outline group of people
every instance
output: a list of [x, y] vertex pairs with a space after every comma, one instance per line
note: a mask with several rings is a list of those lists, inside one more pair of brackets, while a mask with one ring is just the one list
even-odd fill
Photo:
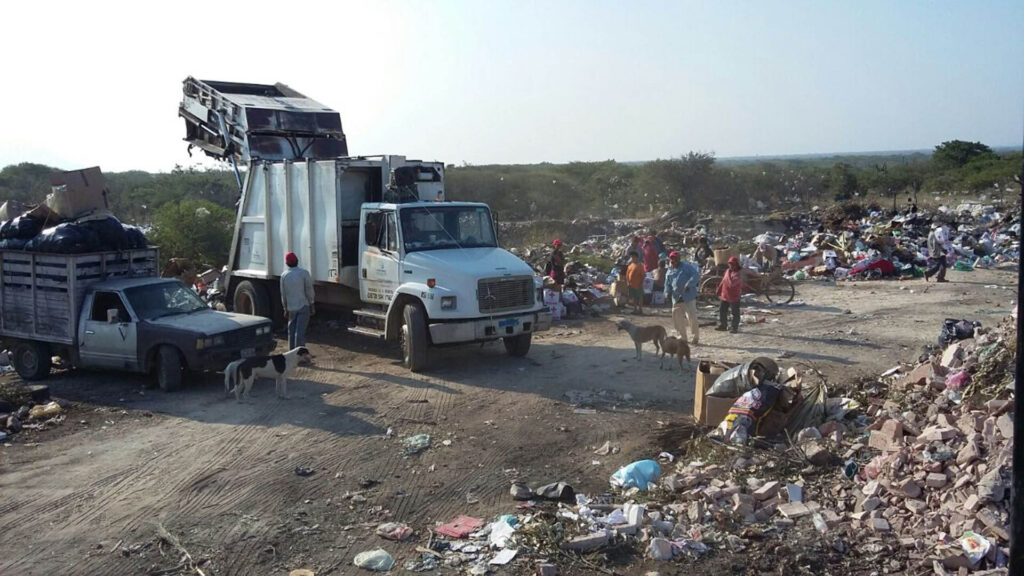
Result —
[[[667, 302], [671, 304], [673, 324], [682, 339], [686, 340], [692, 332], [691, 344], [699, 344], [699, 322], [696, 303], [702, 270], [707, 262], [713, 259], [714, 254], [706, 238], [701, 237], [694, 254], [694, 262], [685, 261], [679, 251], [670, 251], [666, 259], [662, 257], [665, 247], [656, 237], [645, 237], [635, 236], [626, 252], [629, 264], [619, 267], [619, 289], [624, 289], [627, 304], [635, 315], [642, 315], [645, 295], [644, 284], [649, 272], [653, 282], [653, 291], [664, 294]], [[738, 332], [743, 281], [739, 258], [733, 257], [728, 260], [728, 267], [718, 288], [719, 308], [719, 322], [716, 330]], [[554, 249], [544, 272], [560, 290], [566, 280], [564, 269], [565, 258], [561, 240], [556, 239], [553, 243]], [[756, 254], [762, 255], [766, 263], [776, 261], [768, 251], [762, 248]]]

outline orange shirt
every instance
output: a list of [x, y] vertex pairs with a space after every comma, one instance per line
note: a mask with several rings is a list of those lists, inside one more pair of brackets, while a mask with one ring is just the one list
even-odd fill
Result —
[[639, 263], [631, 263], [627, 270], [627, 282], [629, 287], [638, 289], [642, 289], [645, 276], [644, 266]]

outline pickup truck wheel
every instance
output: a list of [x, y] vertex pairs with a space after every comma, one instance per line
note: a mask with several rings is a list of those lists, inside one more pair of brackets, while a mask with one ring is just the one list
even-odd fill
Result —
[[525, 357], [530, 349], [532, 338], [532, 333], [526, 333], [515, 336], [503, 338], [503, 343], [508, 354], [514, 357]]
[[33, 341], [20, 342], [14, 349], [12, 361], [17, 372], [25, 381], [40, 380], [46, 378], [50, 372], [52, 364], [51, 352], [49, 346], [45, 343]]
[[404, 364], [411, 372], [419, 372], [426, 368], [427, 361], [427, 346], [426, 322], [423, 310], [415, 304], [405, 305], [403, 312], [403, 321], [400, 331], [400, 339]]
[[233, 304], [234, 312], [239, 313], [271, 318], [272, 312], [269, 300], [269, 296], [264, 285], [246, 280], [239, 283], [234, 294]]
[[161, 389], [166, 392], [177, 390], [181, 386], [184, 369], [180, 357], [177, 350], [171, 346], [164, 345], [158, 348], [156, 372], [157, 381]]

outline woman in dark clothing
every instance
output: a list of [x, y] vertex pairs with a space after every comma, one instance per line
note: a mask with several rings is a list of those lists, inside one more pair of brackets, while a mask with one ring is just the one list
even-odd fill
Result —
[[565, 280], [565, 257], [561, 250], [562, 243], [560, 239], [555, 239], [553, 243], [554, 249], [547, 266], [546, 272], [556, 285], [560, 293]]

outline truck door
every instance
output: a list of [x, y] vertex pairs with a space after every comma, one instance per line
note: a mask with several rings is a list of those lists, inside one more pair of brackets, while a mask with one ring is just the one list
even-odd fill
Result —
[[398, 229], [395, 211], [391, 210], [366, 212], [363, 230], [365, 237], [365, 246], [360, 262], [360, 295], [363, 302], [387, 306], [391, 301], [399, 279], [399, 246]]
[[131, 316], [120, 295], [116, 292], [108, 292], [98, 291], [93, 294], [87, 316], [79, 328], [80, 356], [82, 365], [86, 367], [100, 367], [122, 369], [134, 369], [138, 367], [137, 336], [137, 323]]

